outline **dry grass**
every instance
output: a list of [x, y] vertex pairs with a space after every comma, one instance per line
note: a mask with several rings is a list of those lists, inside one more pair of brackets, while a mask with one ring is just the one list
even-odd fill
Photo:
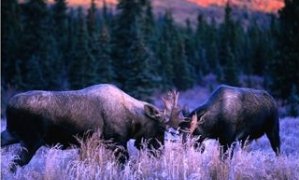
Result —
[[250, 145], [244, 151], [237, 145], [232, 159], [222, 160], [219, 157], [219, 147], [217, 141], [206, 141], [206, 149], [202, 154], [190, 147], [185, 150], [183, 146], [178, 142], [173, 142], [167, 141], [163, 155], [158, 159], [151, 156], [145, 150], [139, 151], [133, 147], [132, 141], [128, 142], [129, 152], [131, 157], [127, 164], [122, 168], [118, 167], [112, 155], [112, 152], [106, 149], [104, 144], [99, 141], [96, 135], [87, 141], [81, 144], [81, 150], [77, 149], [61, 150], [57, 147], [48, 148], [44, 147], [40, 149], [28, 165], [18, 169], [15, 175], [8, 172], [8, 165], [19, 145], [15, 145], [7, 148], [1, 149], [1, 173], [2, 179], [44, 179], [48, 180], [57, 179], [80, 179], [84, 180], [99, 179], [181, 179], [267, 179], [299, 179], [299, 130], [299, 119], [285, 118], [281, 122], [282, 156], [276, 157], [270, 147], [268, 140], [264, 137]]

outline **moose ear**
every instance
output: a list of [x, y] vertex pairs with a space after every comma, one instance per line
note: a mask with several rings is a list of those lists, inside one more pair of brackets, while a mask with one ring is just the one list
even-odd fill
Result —
[[146, 115], [151, 118], [156, 118], [158, 117], [160, 113], [158, 109], [152, 105], [148, 104], [146, 104], [144, 105], [144, 109], [145, 115]]

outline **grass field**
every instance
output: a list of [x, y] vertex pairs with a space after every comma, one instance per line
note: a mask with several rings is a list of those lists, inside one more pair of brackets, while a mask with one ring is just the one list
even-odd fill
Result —
[[42, 147], [27, 166], [18, 169], [16, 174], [11, 174], [8, 170], [8, 166], [15, 153], [19, 148], [18, 144], [1, 149], [1, 179], [87, 179], [170, 179], [270, 179], [291, 179], [289, 180], [299, 179], [299, 119], [291, 118], [285, 118], [280, 120], [280, 132], [282, 144], [282, 156], [276, 157], [269, 144], [268, 139], [264, 136], [243, 150], [237, 145], [232, 160], [219, 160], [219, 147], [217, 142], [210, 140], [205, 142], [206, 148], [202, 154], [196, 151], [191, 147], [184, 150], [179, 141], [175, 142], [166, 141], [164, 153], [160, 158], [153, 158], [145, 151], [139, 151], [133, 147], [133, 141], [128, 142], [129, 151], [131, 158], [122, 170], [116, 165], [111, 152], [105, 149], [101, 144], [97, 145], [98, 140], [94, 138], [82, 145], [81, 150], [77, 149], [60, 150], [56, 147]]
[[[207, 180], [211, 179], [232, 180], [246, 179], [292, 180], [299, 180], [299, 118], [294, 118], [286, 117], [280, 119], [280, 131], [282, 156], [276, 157], [270, 146], [268, 139], [264, 136], [251, 144], [243, 150], [237, 145], [235, 149], [233, 158], [222, 161], [219, 157], [219, 146], [217, 142], [212, 140], [205, 141], [205, 151], [202, 153], [196, 151], [190, 147], [185, 150], [180, 143], [180, 137], [173, 137], [167, 134], [163, 155], [159, 158], [153, 158], [145, 151], [138, 151], [133, 145], [133, 140], [129, 141], [128, 146], [130, 159], [123, 169], [120, 169], [113, 158], [112, 153], [104, 148], [97, 138], [93, 138], [81, 145], [81, 150], [77, 148], [61, 150], [57, 147], [43, 147], [39, 149], [28, 165], [22, 168], [18, 168], [16, 174], [12, 174], [8, 170], [9, 165], [15, 154], [21, 147], [17, 144], [1, 149], [1, 179], [6, 180], [20, 179], [49, 180], [72, 179], [80, 179], [84, 180], [103, 179], [119, 180], [126, 179], [162, 179], [170, 180], [193, 179], [200, 179]], [[179, 103], [182, 105], [187, 104], [192, 110], [207, 98], [213, 88], [208, 88], [196, 87], [181, 94]], [[5, 129], [5, 121], [1, 119], [1, 131]], [[160, 97], [155, 97], [157, 106], [161, 105]], [[176, 143], [168, 140], [176, 139]]]

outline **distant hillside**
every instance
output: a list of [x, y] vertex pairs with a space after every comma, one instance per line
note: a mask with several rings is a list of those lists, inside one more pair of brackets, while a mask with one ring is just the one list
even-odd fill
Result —
[[[154, 10], [157, 15], [162, 14], [167, 10], [171, 10], [176, 21], [180, 23], [184, 23], [187, 18], [191, 20], [191, 22], [195, 22], [198, 14], [203, 14], [209, 22], [213, 17], [217, 22], [222, 22], [224, 15], [224, 7], [225, 3], [221, 3], [209, 4], [208, 6], [202, 5], [198, 3], [199, 0], [153, 0], [153, 4]], [[233, 11], [233, 15], [236, 20], [240, 20], [246, 25], [249, 19], [253, 19], [257, 20], [259, 24], [267, 24], [269, 17], [268, 15], [272, 13], [277, 14], [277, 8], [276, 11], [262, 11], [259, 9], [257, 9], [255, 4], [243, 3], [232, 3]], [[233, 1], [237, 2], [238, 0]]]
[[[155, 14], [159, 16], [165, 12], [165, 10], [171, 10], [176, 21], [183, 24], [188, 17], [191, 21], [195, 21], [198, 14], [201, 13], [210, 19], [213, 18], [217, 21], [221, 21], [223, 17], [224, 12], [223, 8], [227, 1], [228, 0], [151, 0], [154, 8]], [[234, 10], [234, 14], [237, 19], [241, 18], [242, 20], [247, 19], [259, 17], [259, 21], [263, 21], [265, 15], [271, 13], [276, 13], [283, 5], [283, 0], [230, 0]], [[87, 0], [69, 0], [68, 4], [72, 6], [83, 6], [88, 7], [90, 2]], [[113, 7], [117, 4], [117, 0], [106, 0], [107, 4]], [[103, 1], [102, 0], [98, 0], [98, 6], [101, 6]]]
[[[283, 7], [283, 0], [229, 0], [231, 4], [244, 8], [248, 8], [255, 11], [271, 12], [275, 12], [279, 9]], [[212, 5], [223, 6], [226, 4], [227, 0], [189, 0], [187, 1], [193, 2], [199, 5], [200, 6], [207, 7]]]

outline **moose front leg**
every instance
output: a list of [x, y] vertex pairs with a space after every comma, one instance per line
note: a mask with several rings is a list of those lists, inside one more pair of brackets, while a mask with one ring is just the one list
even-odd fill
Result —
[[228, 157], [232, 158], [233, 156], [234, 149], [236, 144], [235, 142], [231, 140], [229, 141], [221, 139], [220, 138], [219, 142], [221, 146], [220, 151], [220, 158], [223, 160], [227, 159]]
[[199, 151], [199, 152], [203, 153], [205, 149], [205, 144], [204, 146], [203, 142], [206, 138], [203, 136], [201, 135], [197, 137], [195, 142], [193, 146], [195, 150]]
[[149, 149], [151, 154], [155, 157], [160, 157], [161, 153], [162, 154], [164, 143], [164, 135], [162, 136], [157, 136], [159, 137], [149, 139], [148, 144], [147, 143], [148, 149]]
[[112, 151], [116, 161], [117, 161], [119, 165], [123, 167], [125, 163], [126, 163], [129, 158], [129, 154], [127, 148], [127, 141], [125, 140], [120, 140], [120, 138], [116, 139], [112, 139], [112, 141], [108, 140], [106, 144], [108, 149]]
[[147, 148], [151, 154], [155, 157], [159, 157], [162, 153], [163, 149], [163, 141], [160, 141], [156, 139], [149, 139], [142, 142], [142, 140], [136, 140], [134, 145], [138, 150], [142, 150], [142, 148]]
[[139, 150], [141, 150], [143, 148], [147, 148], [152, 155], [156, 157], [159, 157], [161, 154], [163, 149], [164, 143], [164, 131], [163, 133], [158, 136], [157, 136], [154, 138], [137, 138], [134, 144], [135, 147]]
[[113, 149], [113, 153], [116, 159], [119, 164], [119, 165], [123, 166], [128, 160], [129, 159], [129, 155], [126, 145], [126, 143], [118, 143], [120, 144], [116, 144]]
[[14, 173], [16, 171], [17, 167], [17, 166], [21, 166], [21, 167], [29, 163], [29, 162], [32, 158], [35, 153], [38, 149], [38, 148], [42, 146], [42, 142], [41, 141], [37, 141], [27, 142], [22, 141], [21, 144], [22, 149], [21, 150], [18, 154], [16, 158], [15, 158], [10, 166], [10, 171]]

